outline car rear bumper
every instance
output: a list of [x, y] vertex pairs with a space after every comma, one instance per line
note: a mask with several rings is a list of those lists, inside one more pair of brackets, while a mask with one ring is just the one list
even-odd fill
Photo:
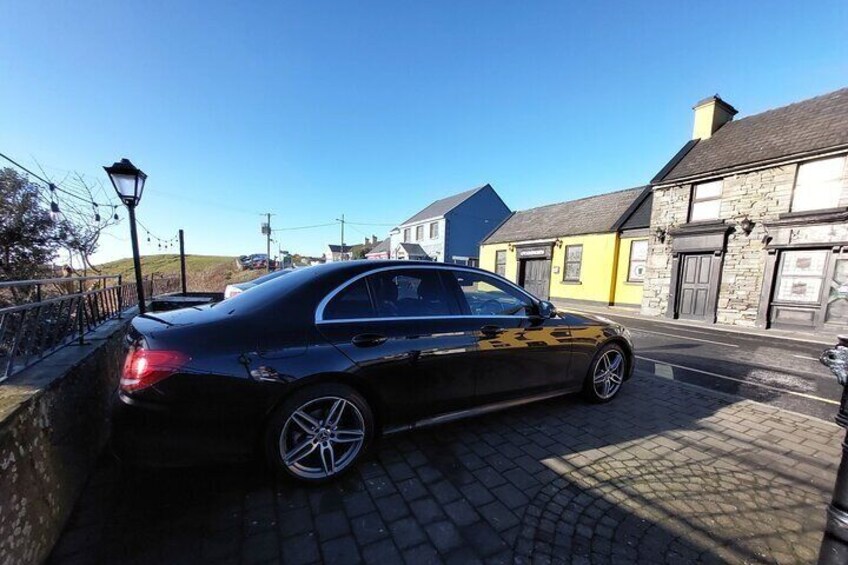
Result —
[[257, 435], [252, 427], [248, 430], [226, 422], [200, 421], [185, 417], [181, 412], [170, 407], [136, 400], [116, 391], [113, 398], [111, 447], [117, 458], [130, 464], [161, 467], [176, 467], [207, 463], [244, 460], [255, 454], [258, 448]]

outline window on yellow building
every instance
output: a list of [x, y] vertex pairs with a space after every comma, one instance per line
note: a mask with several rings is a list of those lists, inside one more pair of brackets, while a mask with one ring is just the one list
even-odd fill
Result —
[[563, 280], [571, 282], [579, 282], [581, 273], [583, 245], [570, 245], [565, 247], [565, 260]]
[[501, 250], [496, 252], [495, 265], [495, 273], [505, 278], [506, 264], [506, 250]]
[[632, 240], [630, 247], [628, 278], [628, 282], [643, 282], [645, 273], [646, 263], [648, 248], [648, 240]]

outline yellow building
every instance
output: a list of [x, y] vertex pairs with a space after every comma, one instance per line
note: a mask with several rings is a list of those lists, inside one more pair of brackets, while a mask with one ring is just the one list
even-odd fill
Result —
[[642, 299], [642, 286], [647, 252], [652, 196], [650, 187], [640, 187], [541, 207], [514, 213], [482, 242], [480, 252], [480, 267], [497, 273], [522, 286], [539, 298], [548, 299], [562, 304], [639, 307]]

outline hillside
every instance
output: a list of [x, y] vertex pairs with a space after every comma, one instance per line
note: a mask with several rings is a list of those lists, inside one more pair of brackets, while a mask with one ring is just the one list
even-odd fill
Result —
[[[190, 291], [222, 291], [227, 284], [246, 281], [262, 275], [265, 271], [236, 271], [235, 257], [196, 255], [186, 255], [187, 286]], [[178, 275], [180, 270], [179, 255], [175, 254], [141, 256], [142, 270], [143, 275], [156, 274], [174, 274]], [[103, 264], [98, 267], [105, 274], [120, 274], [126, 276], [133, 276], [133, 262], [131, 258], [127, 258]]]

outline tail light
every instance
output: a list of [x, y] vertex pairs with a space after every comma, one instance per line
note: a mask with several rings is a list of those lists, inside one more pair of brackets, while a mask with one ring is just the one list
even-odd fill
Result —
[[141, 348], [134, 348], [127, 354], [120, 383], [121, 389], [126, 392], [134, 392], [151, 386], [167, 378], [181, 369], [190, 358], [182, 352], [162, 350], [149, 350]]

